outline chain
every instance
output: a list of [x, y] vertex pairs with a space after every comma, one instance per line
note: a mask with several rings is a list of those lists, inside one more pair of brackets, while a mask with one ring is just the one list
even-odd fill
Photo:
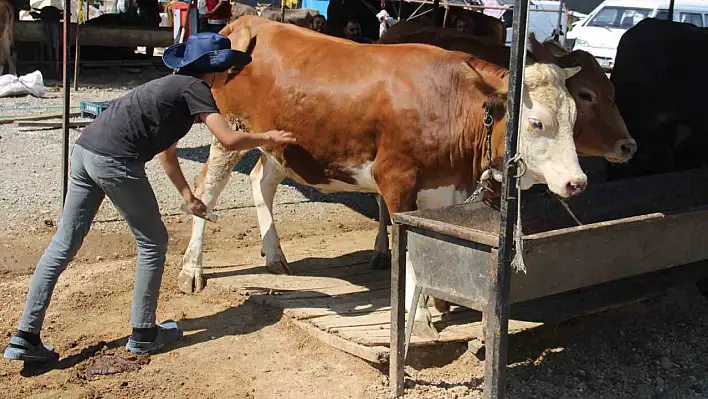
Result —
[[481, 195], [483, 191], [487, 191], [492, 192], [491, 185], [489, 181], [493, 177], [496, 181], [497, 178], [492, 167], [492, 157], [491, 146], [493, 126], [493, 119], [491, 113], [491, 107], [488, 102], [485, 106], [485, 111], [483, 123], [485, 128], [485, 148], [487, 165], [481, 175], [476, 188], [470, 197], [467, 198], [464, 202], [465, 204], [476, 201]]

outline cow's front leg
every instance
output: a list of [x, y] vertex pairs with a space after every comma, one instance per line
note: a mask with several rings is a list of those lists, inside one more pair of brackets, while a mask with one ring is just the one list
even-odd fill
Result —
[[[213, 210], [219, 196], [229, 179], [233, 168], [243, 156], [243, 152], [229, 152], [215, 139], [213, 139], [208, 160], [201, 169], [199, 174], [195, 180], [195, 195], [203, 201], [209, 211]], [[183, 259], [182, 269], [178, 278], [180, 290], [185, 293], [193, 293], [200, 292], [204, 287], [202, 258], [204, 245], [203, 239], [206, 221], [201, 218], [194, 216], [193, 221], [192, 235]]]
[[370, 262], [370, 267], [375, 270], [389, 269], [391, 265], [391, 257], [387, 227], [387, 223], [390, 219], [390, 217], [386, 203], [382, 195], [378, 194], [377, 193], [376, 198], [379, 210], [379, 227], [374, 248], [374, 254]]
[[[400, 168], [409, 172], [403, 175], [385, 174], [375, 175], [377, 184], [384, 200], [389, 206], [390, 213], [413, 211], [417, 208], [417, 176], [414, 168]], [[427, 306], [427, 298], [423, 297], [419, 299], [414, 297], [414, 292], [417, 281], [413, 265], [414, 259], [411, 259], [407, 251], [406, 258], [405, 311], [409, 313], [413, 306], [417, 306], [414, 319], [413, 334], [422, 338], [431, 339], [437, 339], [438, 333], [432, 323], [432, 318]]]
[[269, 159], [267, 155], [263, 154], [251, 172], [250, 176], [254, 202], [257, 214], [260, 231], [262, 239], [262, 246], [261, 255], [266, 257], [266, 269], [270, 272], [276, 274], [291, 274], [286, 258], [282, 250], [274, 222], [272, 211], [275, 194], [278, 186], [285, 176], [278, 166], [274, 161]]

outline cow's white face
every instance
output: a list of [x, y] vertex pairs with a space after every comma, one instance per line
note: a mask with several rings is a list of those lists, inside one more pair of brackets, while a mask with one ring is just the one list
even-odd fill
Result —
[[565, 85], [565, 80], [580, 71], [580, 67], [564, 69], [552, 64], [534, 64], [525, 68], [525, 79], [521, 110], [519, 151], [526, 165], [527, 169], [520, 182], [524, 190], [535, 184], [547, 184], [551, 191], [565, 198], [580, 194], [587, 186], [587, 177], [580, 168], [573, 137], [573, 128], [576, 118], [576, 106]]

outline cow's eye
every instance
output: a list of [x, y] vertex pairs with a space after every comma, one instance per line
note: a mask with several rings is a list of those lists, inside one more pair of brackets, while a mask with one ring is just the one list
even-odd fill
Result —
[[531, 126], [535, 129], [542, 130], [543, 128], [543, 124], [540, 120], [532, 118], [529, 119]]
[[593, 102], [593, 98], [592, 96], [589, 92], [583, 91], [579, 93], [579, 97], [584, 101], [589, 102]]

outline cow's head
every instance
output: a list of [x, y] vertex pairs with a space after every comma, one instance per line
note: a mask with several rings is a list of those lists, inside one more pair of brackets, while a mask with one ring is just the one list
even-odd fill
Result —
[[525, 68], [525, 80], [523, 89], [519, 133], [519, 152], [525, 163], [526, 170], [520, 181], [522, 188], [527, 189], [536, 184], [547, 184], [550, 190], [560, 196], [565, 198], [580, 194], [587, 186], [587, 177], [580, 168], [573, 137], [573, 128], [576, 118], [576, 106], [565, 85], [565, 80], [580, 72], [580, 67], [564, 68], [549, 64], [534, 64]]
[[577, 122], [574, 128], [574, 133], [576, 148], [580, 155], [605, 157], [609, 162], [627, 162], [632, 158], [637, 149], [636, 141], [631, 137], [615, 103], [614, 96], [614, 87], [596, 60], [591, 54], [579, 50], [568, 53], [554, 43], [540, 43], [530, 34], [529, 41], [529, 48], [532, 54], [539, 62], [556, 64], [564, 68], [581, 67], [581, 71], [566, 81], [566, 85], [577, 106]]

